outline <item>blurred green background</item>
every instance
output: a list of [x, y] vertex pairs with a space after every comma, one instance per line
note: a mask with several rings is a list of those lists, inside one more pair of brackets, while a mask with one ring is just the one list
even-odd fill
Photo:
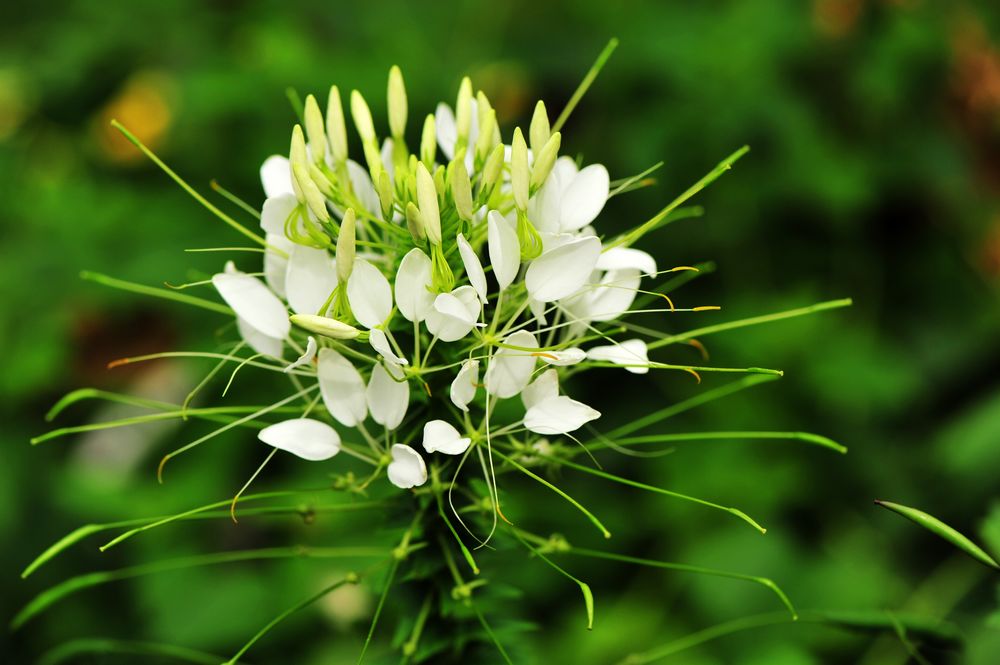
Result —
[[[17, 574], [40, 550], [80, 524], [167, 513], [231, 495], [260, 460], [243, 435], [219, 440], [177, 464], [165, 486], [155, 484], [158, 456], [199, 430], [156, 426], [29, 446], [52, 402], [74, 387], [93, 386], [178, 400], [211, 367], [194, 361], [105, 370], [112, 358], [176, 348], [210, 349], [220, 317], [83, 283], [81, 268], [151, 284], [184, 282], [216, 271], [225, 257], [182, 249], [242, 244], [107, 126], [116, 116], [204, 193], [213, 178], [255, 205], [262, 203], [257, 167], [267, 155], [286, 150], [292, 114], [284, 89], [323, 93], [331, 83], [364, 91], [383, 127], [385, 74], [397, 62], [406, 76], [412, 119], [453, 97], [463, 73], [494, 100], [505, 133], [528, 120], [536, 97], [557, 114], [609, 36], [620, 37], [621, 46], [565, 129], [563, 150], [606, 164], [615, 179], [664, 161], [655, 186], [612, 200], [601, 219], [602, 229], [624, 228], [644, 220], [741, 144], [753, 151], [696, 201], [708, 210], [704, 218], [679, 222], [644, 242], [663, 267], [713, 260], [719, 268], [678, 292], [677, 305], [720, 304], [723, 311], [657, 323], [676, 330], [850, 295], [853, 308], [705, 339], [715, 364], [783, 368], [786, 377], [666, 422], [658, 431], [766, 429], [815, 431], [851, 447], [846, 458], [806, 446], [729, 442], [687, 444], [660, 460], [605, 457], [608, 467], [641, 480], [740, 506], [770, 528], [764, 538], [719, 514], [587, 478], [565, 476], [562, 481], [605, 519], [616, 538], [605, 544], [528, 481], [507, 489], [531, 497], [519, 513], [538, 532], [560, 531], [577, 544], [773, 577], [801, 608], [907, 610], [956, 621], [967, 639], [964, 651], [926, 651], [931, 662], [1000, 663], [997, 579], [932, 536], [871, 504], [879, 497], [926, 509], [1000, 552], [1000, 8], [994, 3], [869, 0], [762, 0], [694, 3], [576, 2], [341, 3], [256, 0], [144, 2], [55, 1], [0, 7], [0, 374], [3, 458], [0, 468], [0, 607], [5, 620], [38, 592], [70, 575], [187, 553], [295, 542], [296, 537], [371, 528], [362, 521], [321, 520], [312, 525], [203, 523], [176, 526], [101, 556], [89, 541], [24, 581]], [[767, 591], [737, 582], [578, 560], [564, 562], [594, 587], [598, 616], [594, 632], [585, 632], [577, 589], [516, 550], [496, 554], [492, 578], [524, 592], [493, 610], [516, 662], [607, 663], [711, 625], [777, 607]], [[173, 573], [104, 586], [68, 599], [1, 642], [8, 663], [30, 662], [57, 643], [83, 636], [141, 637], [227, 654], [277, 612], [337, 575], [327, 562], [290, 562]], [[738, 634], [678, 654], [664, 662], [784, 664], [908, 662], [900, 639], [810, 625], [782, 625]], [[373, 600], [365, 586], [285, 623], [252, 651], [250, 663], [354, 662]], [[704, 391], [685, 374], [607, 375], [576, 389], [616, 422]], [[301, 484], [317, 472], [287, 461], [263, 485]], [[113, 411], [81, 404], [61, 420], [68, 425], [112, 417]], [[481, 649], [465, 662], [495, 662], [494, 652]], [[372, 663], [398, 660], [384, 647], [372, 653]], [[382, 635], [399, 620], [390, 607]], [[512, 632], [518, 621], [535, 623], [532, 631]], [[239, 397], [267, 389], [250, 383]]]

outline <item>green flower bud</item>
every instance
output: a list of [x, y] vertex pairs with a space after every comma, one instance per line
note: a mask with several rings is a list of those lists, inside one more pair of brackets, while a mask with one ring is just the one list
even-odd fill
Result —
[[536, 157], [541, 149], [548, 141], [550, 137], [550, 126], [545, 106], [540, 99], [536, 104], [530, 125], [529, 132], [530, 146]]
[[517, 215], [517, 226], [516, 230], [520, 248], [520, 253], [522, 261], [526, 261], [534, 259], [541, 255], [543, 248], [543, 243], [540, 235], [523, 210], [518, 210]]
[[513, 135], [511, 158], [511, 182], [514, 200], [517, 208], [522, 211], [527, 208], [529, 197], [529, 184], [528, 149], [520, 128], [516, 128]]
[[456, 132], [457, 136], [456, 145], [456, 153], [462, 147], [467, 145], [471, 126], [472, 114], [472, 86], [471, 81], [468, 77], [464, 77], [461, 83], [456, 104]]
[[501, 176], [504, 163], [505, 150], [503, 144], [497, 144], [487, 158], [482, 171], [480, 193], [479, 192], [480, 204], [485, 204], [494, 190]]
[[377, 144], [377, 139], [370, 110], [366, 102], [360, 92], [353, 90], [351, 94], [351, 113], [358, 133], [364, 144]]
[[312, 160], [316, 163], [321, 163], [325, 160], [327, 152], [327, 142], [323, 119], [319, 106], [315, 97], [311, 94], [306, 97], [303, 113], [306, 133]]
[[487, 96], [482, 91], [478, 91], [476, 95], [478, 114], [479, 127], [482, 129], [486, 116], [493, 108]]
[[424, 224], [419, 210], [414, 203], [408, 202], [406, 208], [406, 217], [407, 227], [415, 243], [421, 243], [425, 237]]
[[417, 164], [416, 180], [417, 198], [421, 220], [423, 224], [423, 228], [430, 243], [434, 245], [441, 245], [441, 237], [440, 214], [437, 193], [434, 180], [425, 165], [421, 162]]
[[449, 167], [449, 183], [454, 204], [460, 218], [465, 221], [472, 221], [474, 211], [471, 184], [464, 160], [454, 160]]
[[[443, 198], [444, 194], [446, 191], [446, 167], [443, 165], [439, 165], [433, 175], [433, 180], [436, 192]], [[456, 154], [456, 159], [464, 162], [465, 151], [463, 150]]]
[[444, 255], [442, 247], [438, 244], [433, 246], [431, 259], [432, 261], [432, 286], [433, 290], [439, 293], [449, 292], [454, 288], [455, 282], [454, 274]]
[[352, 272], [356, 248], [355, 233], [356, 215], [353, 208], [348, 208], [345, 213], [340, 226], [340, 231], [336, 242], [335, 257], [337, 276], [340, 283], [346, 283]]
[[533, 193], [542, 186], [550, 173], [557, 158], [561, 142], [561, 135], [559, 131], [551, 135], [542, 148], [534, 153], [534, 163], [533, 161], [530, 183], [530, 192]]
[[382, 170], [379, 175], [379, 179], [377, 185], [377, 193], [379, 197], [383, 219], [391, 222], [394, 203], [392, 181], [387, 171]]
[[334, 339], [343, 340], [356, 339], [362, 332], [355, 327], [335, 319], [316, 315], [302, 314], [290, 315], [291, 323], [310, 332]]
[[425, 119], [423, 127], [420, 148], [420, 160], [426, 165], [428, 169], [432, 168], [437, 150], [436, 137], [436, 128], [435, 119], [433, 114], [428, 114]]
[[326, 120], [326, 132], [334, 163], [343, 163], [348, 157], [348, 148], [345, 121], [338, 87], [334, 85], [330, 90], [327, 107]]
[[299, 188], [303, 195], [306, 204], [320, 222], [326, 222], [330, 221], [330, 216], [326, 206], [326, 200], [317, 185], [310, 176], [308, 166], [300, 163], [293, 163], [292, 168], [293, 182], [297, 183]]
[[498, 136], [498, 130], [495, 111], [491, 109], [480, 119], [480, 131], [475, 148], [475, 155], [478, 163], [484, 163], [493, 147], [499, 143]]
[[294, 165], [299, 164], [305, 167], [308, 163], [308, 157], [304, 135], [301, 126], [296, 124], [293, 128], [290, 147], [289, 158], [289, 162], [293, 172], [292, 183], [294, 192], [297, 199], [300, 203], [305, 203], [305, 197], [297, 180], [294, 176]]
[[395, 139], [400, 139], [404, 136], [407, 117], [407, 97], [402, 75], [399, 67], [394, 65], [390, 70], [389, 74], [387, 95], [389, 123], [391, 134]]

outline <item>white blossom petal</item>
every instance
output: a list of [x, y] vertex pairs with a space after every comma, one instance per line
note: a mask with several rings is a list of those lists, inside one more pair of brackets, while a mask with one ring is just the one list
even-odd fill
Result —
[[625, 366], [626, 371], [636, 374], [644, 374], [649, 372], [647, 347], [644, 341], [639, 339], [631, 339], [612, 345], [595, 347], [587, 350], [587, 357], [592, 360], [599, 361], [606, 361]]
[[548, 399], [558, 395], [559, 388], [558, 375], [557, 370], [550, 369], [545, 371], [527, 386], [521, 393], [521, 399], [526, 409], [530, 409], [534, 406]]
[[403, 258], [398, 269], [395, 282], [395, 297], [398, 309], [407, 320], [419, 322], [423, 320], [432, 309], [435, 296], [430, 289], [432, 282], [432, 261], [420, 248], [413, 248]]
[[347, 293], [352, 312], [359, 323], [370, 329], [379, 326], [388, 319], [392, 309], [392, 292], [389, 282], [377, 268], [366, 260], [358, 258], [354, 263], [353, 269], [347, 284]]
[[347, 169], [350, 182], [355, 196], [365, 210], [372, 215], [377, 217], [381, 216], [381, 205], [370, 175], [368, 170], [353, 160], [347, 160]]
[[[515, 396], [527, 386], [538, 358], [529, 350], [502, 348], [493, 356], [485, 375], [485, 382], [488, 393], [501, 398], [507, 398]], [[503, 340], [504, 345], [534, 349], [538, 349], [538, 344], [533, 334], [527, 331], [521, 330], [510, 335]]]
[[455, 116], [450, 106], [444, 103], [439, 103], [435, 112], [435, 134], [442, 151], [446, 156], [450, 160], [454, 158], [454, 151], [457, 140], [457, 128]]
[[580, 428], [586, 423], [600, 417], [600, 413], [594, 409], [582, 403], [565, 396], [555, 396], [545, 400], [529, 408], [525, 416], [524, 425], [530, 431], [540, 434], [547, 435], [566, 434]]
[[613, 270], [636, 269], [651, 277], [657, 274], [656, 260], [648, 253], [638, 249], [623, 247], [613, 247], [602, 252], [596, 264], [597, 269], [606, 271]]
[[293, 193], [291, 170], [288, 158], [280, 155], [272, 155], [265, 160], [260, 169], [260, 177], [265, 194], [268, 198]]
[[225, 302], [234, 310], [238, 318], [242, 319], [250, 326], [265, 336], [282, 340], [288, 335], [290, 328], [287, 309], [278, 297], [268, 289], [266, 285], [257, 278], [240, 272], [224, 273], [213, 275], [212, 282]]
[[467, 277], [474, 288], [483, 304], [487, 304], [487, 286], [485, 274], [479, 258], [466, 239], [463, 234], [459, 233], [456, 238], [461, 258], [463, 262]]
[[252, 326], [244, 319], [237, 317], [237, 327], [241, 337], [253, 350], [266, 356], [278, 359], [282, 357], [283, 340], [279, 338], [270, 337], [264, 334]]
[[258, 433], [259, 440], [275, 448], [289, 452], [301, 458], [312, 461], [321, 461], [333, 457], [340, 451], [341, 445], [340, 437], [336, 430], [321, 421], [307, 418], [296, 418], [270, 425]]
[[566, 189], [561, 200], [561, 216], [560, 225], [563, 231], [577, 230], [589, 224], [596, 218], [603, 208], [608, 198], [610, 189], [610, 181], [608, 173], [604, 165], [595, 164], [586, 167], [577, 174]]
[[496, 210], [491, 210], [488, 215], [488, 253], [495, 277], [497, 280], [501, 291], [507, 288], [517, 275], [520, 264], [520, 247], [515, 228]]
[[411, 447], [401, 444], [394, 444], [391, 449], [392, 462], [388, 465], [387, 474], [390, 482], [399, 488], [406, 489], [422, 485], [426, 482], [427, 478], [426, 466], [421, 456]]
[[[286, 296], [286, 281], [288, 258], [294, 248], [294, 243], [283, 235], [267, 233], [265, 239], [268, 245], [264, 253], [264, 274], [266, 283], [276, 295], [282, 298]], [[287, 256], [283, 256], [274, 250], [284, 251]]]
[[304, 365], [311, 363], [315, 357], [317, 352], [317, 344], [315, 339], [311, 335], [307, 339], [307, 345], [306, 349], [300, 357], [291, 363], [283, 370], [285, 373], [289, 373], [293, 370]]
[[545, 314], [546, 310], [546, 304], [529, 297], [528, 302], [528, 308], [531, 313], [539, 325], [545, 325], [547, 322]]
[[294, 194], [288, 193], [267, 198], [262, 206], [260, 227], [269, 234], [285, 236], [285, 223], [299, 204]]
[[388, 360], [397, 365], [407, 365], [408, 361], [404, 358], [399, 357], [392, 349], [388, 339], [384, 331], [374, 327], [369, 334], [369, 342], [374, 350]]
[[289, 305], [297, 314], [326, 315], [321, 310], [338, 284], [334, 260], [326, 250], [295, 244], [289, 256], [285, 285]]
[[625, 269], [627, 270], [609, 271], [601, 278], [600, 286], [592, 292], [585, 308], [585, 318], [594, 321], [607, 321], [617, 318], [627, 311], [634, 301], [641, 278], [640, 270], [634, 269]]
[[586, 358], [586, 353], [581, 349], [577, 347], [573, 347], [564, 349], [540, 352], [539, 356], [543, 362], [550, 365], [557, 366], [569, 366], [577, 364]]
[[443, 420], [431, 420], [424, 425], [422, 446], [429, 453], [438, 452], [450, 455], [460, 455], [468, 449], [471, 443], [471, 439], [467, 437], [462, 437], [455, 427]]
[[[457, 288], [450, 293], [450, 297], [440, 301], [445, 308], [445, 313], [436, 308], [442, 293], [434, 300], [435, 305], [427, 314], [425, 321], [428, 330], [444, 342], [453, 342], [466, 336], [476, 324], [481, 305], [474, 288], [468, 285]], [[464, 312], [454, 308], [456, 301], [464, 307]], [[449, 312], [453, 310], [462, 316], [452, 316]]]
[[450, 388], [450, 398], [453, 404], [463, 411], [468, 411], [468, 404], [474, 399], [479, 378], [479, 360], [466, 360], [462, 362], [459, 372], [452, 382]]
[[591, 236], [576, 240], [546, 252], [530, 263], [525, 276], [525, 284], [531, 297], [542, 302], [552, 302], [573, 294], [586, 284], [600, 255], [601, 243], [598, 238]]
[[332, 416], [339, 422], [348, 427], [353, 427], [364, 420], [367, 414], [366, 395], [366, 387], [362, 377], [349, 360], [333, 349], [323, 348], [318, 353], [318, 380], [324, 404]]
[[395, 380], [382, 364], [376, 364], [373, 368], [366, 392], [366, 400], [370, 414], [373, 420], [391, 430], [397, 428], [405, 416], [409, 401], [409, 382], [404, 380], [400, 381]]

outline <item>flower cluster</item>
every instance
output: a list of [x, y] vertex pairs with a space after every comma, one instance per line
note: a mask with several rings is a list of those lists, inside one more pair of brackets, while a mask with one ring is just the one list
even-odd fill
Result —
[[[619, 339], [594, 324], [615, 320], [631, 307], [643, 276], [657, 275], [655, 258], [629, 246], [630, 235], [606, 239], [593, 225], [612, 193], [608, 170], [598, 163], [582, 167], [561, 152], [562, 134], [550, 125], [544, 103], [537, 102], [527, 134], [516, 127], [505, 144], [496, 112], [483, 92], [475, 93], [468, 77], [461, 82], [454, 110], [444, 103], [424, 119], [418, 151], [411, 151], [406, 144], [407, 97], [400, 69], [392, 68], [388, 84], [389, 137], [379, 141], [369, 108], [359, 91], [350, 93], [350, 113], [363, 147], [365, 166], [349, 157], [345, 116], [338, 87], [331, 88], [324, 114], [313, 95], [305, 99], [301, 124], [293, 128], [289, 156], [270, 156], [260, 168], [266, 199], [260, 216], [266, 242], [262, 280], [229, 264], [211, 282], [234, 312], [243, 341], [261, 355], [281, 360], [287, 345], [299, 356], [284, 369], [299, 381], [315, 381], [330, 416], [342, 427], [356, 429], [372, 448], [364, 453], [399, 488], [417, 487], [428, 481], [426, 455], [463, 455], [496, 436], [526, 433], [529, 446], [545, 446], [544, 437], [568, 436], [602, 414], [561, 392], [559, 375], [612, 364], [638, 374], [651, 367], [642, 339]], [[314, 462], [331, 458], [345, 446], [335, 428], [316, 418], [302, 417], [273, 424], [258, 433], [262, 442]], [[520, 416], [497, 423], [497, 403], [520, 398]], [[384, 429], [384, 436], [370, 431], [368, 419]]]

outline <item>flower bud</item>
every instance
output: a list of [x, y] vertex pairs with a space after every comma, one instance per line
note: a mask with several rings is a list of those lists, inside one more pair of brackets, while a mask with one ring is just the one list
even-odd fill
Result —
[[498, 144], [493, 148], [484, 165], [481, 178], [480, 199], [480, 204], [484, 204], [491, 194], [499, 181], [502, 171], [504, 163], [505, 150], [503, 144]]
[[352, 272], [355, 256], [356, 245], [355, 236], [356, 215], [353, 208], [348, 208], [345, 213], [340, 226], [340, 231], [336, 242], [335, 259], [338, 282], [342, 284], [346, 283]]
[[296, 314], [289, 317], [291, 323], [310, 332], [334, 339], [343, 340], [356, 339], [362, 332], [356, 328], [333, 318], [307, 314]]
[[517, 225], [516, 230], [519, 243], [520, 253], [522, 261], [529, 261], [534, 259], [541, 255], [543, 248], [543, 242], [540, 235], [523, 210], [518, 210], [517, 215]]
[[550, 126], [545, 106], [540, 99], [536, 104], [530, 125], [529, 132], [530, 147], [535, 154], [536, 161], [539, 152], [548, 141], [550, 137]]
[[315, 97], [311, 94], [306, 97], [303, 114], [306, 134], [308, 138], [309, 148], [313, 162], [320, 163], [325, 160], [327, 152], [327, 142], [322, 114]]
[[391, 135], [397, 140], [401, 140], [405, 132], [407, 117], [407, 97], [402, 75], [399, 67], [394, 65], [390, 70], [389, 74], [387, 96], [389, 123]]
[[416, 205], [408, 201], [406, 208], [406, 217], [407, 227], [415, 243], [419, 243], [423, 241], [425, 237], [424, 225], [421, 216], [420, 212]]
[[322, 222], [326, 222], [330, 220], [330, 216], [326, 206], [326, 200], [318, 187], [309, 174], [308, 165], [304, 165], [300, 163], [293, 163], [292, 168], [293, 182], [297, 183], [300, 190], [310, 211]]
[[530, 181], [530, 191], [534, 192], [543, 185], [551, 171], [558, 155], [561, 141], [561, 136], [560, 132], [555, 132], [550, 136], [541, 149], [535, 152]]
[[370, 110], [366, 102], [360, 92], [353, 90], [351, 94], [351, 113], [358, 133], [364, 144], [377, 144], [377, 139]]
[[482, 91], [478, 91], [476, 95], [478, 119], [480, 129], [484, 128], [484, 123], [486, 116], [493, 108], [487, 96]]
[[471, 184], [464, 160], [456, 160], [449, 166], [449, 183], [454, 204], [460, 218], [465, 221], [471, 221], [474, 213]]
[[394, 200], [393, 197], [393, 187], [391, 179], [387, 171], [382, 170], [379, 175], [379, 179], [377, 185], [377, 193], [380, 201], [383, 220], [392, 221]]
[[300, 186], [294, 175], [294, 165], [299, 164], [305, 167], [308, 163], [308, 156], [303, 132], [301, 126], [296, 124], [293, 128], [290, 147], [289, 158], [290, 169], [292, 167], [292, 180], [293, 190], [297, 199], [301, 203], [305, 203], [305, 198]]
[[[444, 165], [439, 165], [433, 174], [433, 180], [435, 189], [442, 199], [446, 190], [446, 169]], [[456, 159], [460, 161], [464, 162], [465, 150], [463, 149], [456, 154]]]
[[472, 118], [472, 86], [471, 81], [468, 77], [464, 77], [461, 83], [456, 104], [456, 151], [467, 144], [471, 126]]
[[347, 159], [348, 150], [345, 121], [338, 87], [334, 85], [330, 90], [327, 107], [326, 120], [326, 132], [334, 163], [342, 163]]
[[436, 126], [434, 114], [428, 114], [425, 120], [423, 127], [420, 148], [420, 159], [429, 169], [433, 167], [437, 149], [436, 138]]
[[424, 230], [429, 241], [434, 245], [440, 245], [441, 239], [440, 214], [436, 188], [433, 178], [422, 162], [417, 164], [416, 184], [418, 205]]
[[529, 176], [527, 146], [520, 128], [515, 128], [513, 136], [511, 158], [511, 184], [516, 207], [520, 210], [525, 210], [528, 204], [529, 194]]
[[483, 163], [494, 146], [499, 143], [498, 139], [498, 130], [495, 110], [491, 109], [481, 117], [479, 130], [480, 131], [475, 148], [475, 155], [478, 162]]

